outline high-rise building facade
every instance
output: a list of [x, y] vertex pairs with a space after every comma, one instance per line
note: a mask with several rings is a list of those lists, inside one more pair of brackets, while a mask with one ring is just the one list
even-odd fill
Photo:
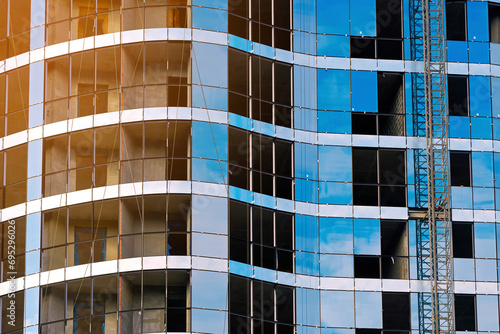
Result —
[[[419, 202], [418, 152], [426, 149], [425, 135], [418, 126], [418, 79], [427, 69], [411, 50], [418, 44], [416, 14], [422, 1], [409, 0], [0, 0], [0, 292], [1, 314], [0, 333], [127, 333], [396, 334], [423, 331], [423, 296], [430, 293], [431, 285], [421, 266], [427, 259], [415, 215]], [[500, 1], [445, 1], [447, 93], [452, 229], [454, 330], [499, 333], [500, 198]]]

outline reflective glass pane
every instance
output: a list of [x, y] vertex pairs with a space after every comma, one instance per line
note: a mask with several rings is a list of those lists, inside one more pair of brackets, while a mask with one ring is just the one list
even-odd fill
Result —
[[380, 224], [379, 220], [371, 219], [354, 219], [354, 254], [365, 254], [380, 255]]
[[495, 230], [495, 223], [474, 223], [475, 249], [475, 258], [496, 258]]
[[321, 291], [321, 326], [328, 327], [354, 327], [354, 293], [346, 291]]

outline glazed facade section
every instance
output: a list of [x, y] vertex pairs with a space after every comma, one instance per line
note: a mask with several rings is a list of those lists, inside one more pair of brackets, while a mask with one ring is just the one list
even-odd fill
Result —
[[[415, 135], [411, 75], [424, 72], [422, 64], [411, 59], [410, 0], [134, 0], [86, 1], [0, 0], [0, 265], [1, 333], [227, 333], [372, 334], [407, 333], [419, 331], [418, 293], [430, 291], [428, 283], [419, 279], [415, 221], [408, 219], [408, 211], [415, 206], [414, 150], [425, 148], [425, 139]], [[500, 167], [500, 3], [496, 1], [446, 1], [448, 94], [456, 331], [499, 332], [499, 323]]]

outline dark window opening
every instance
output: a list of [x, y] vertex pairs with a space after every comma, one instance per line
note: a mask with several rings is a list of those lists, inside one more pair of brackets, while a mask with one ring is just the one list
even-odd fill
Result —
[[408, 279], [408, 269], [409, 265], [408, 260], [408, 248], [407, 225], [405, 221], [381, 221], [381, 244], [382, 266], [382, 278], [397, 279]]
[[350, 36], [350, 52], [352, 58], [362, 58], [375, 59], [375, 38], [356, 37]]
[[379, 329], [362, 329], [356, 328], [355, 334], [381, 334], [381, 330]]
[[471, 187], [471, 177], [470, 156], [470, 152], [458, 152], [450, 152], [450, 180], [451, 186], [462, 186]]
[[391, 206], [404, 207], [406, 204], [406, 162], [404, 150], [393, 150], [362, 148], [353, 148], [352, 152], [353, 172], [353, 199], [354, 205]]
[[475, 302], [475, 295], [461, 295], [457, 294], [454, 296], [455, 306], [455, 323], [456, 331], [476, 331]]
[[489, 3], [489, 30], [490, 42], [493, 43], [500, 43], [500, 5], [496, 4]]
[[378, 113], [384, 116], [379, 116], [378, 129], [378, 133], [381, 135], [390, 135], [403, 136], [405, 132], [405, 109], [403, 77], [403, 74], [399, 73], [393, 73], [379, 72], [377, 76], [378, 92]]
[[446, 0], [446, 32], [448, 40], [462, 41], [466, 41], [466, 1]]
[[352, 134], [373, 135], [377, 135], [377, 115], [372, 113], [352, 113], [352, 122], [351, 120], [352, 128]]
[[401, 39], [385, 39], [377, 38], [377, 59], [403, 60], [403, 43]]
[[411, 316], [410, 309], [410, 293], [389, 293], [383, 292], [382, 295], [383, 324], [383, 330], [411, 330], [410, 321]]
[[294, 256], [293, 247], [293, 238], [294, 232], [293, 215], [283, 212], [275, 211], [232, 200], [229, 207], [230, 259], [236, 261], [270, 269], [288, 272], [293, 272], [293, 260]]
[[377, 37], [394, 38], [402, 38], [402, 9], [401, 0], [376, 0], [377, 22]]
[[468, 95], [469, 97], [468, 80], [468, 76], [448, 76], [448, 100], [449, 116], [469, 116], [469, 102]]
[[[294, 333], [294, 288], [246, 278], [234, 275], [230, 275], [229, 280], [229, 310], [230, 316], [229, 325], [231, 333], [267, 333], [272, 334], [276, 333], [283, 334]], [[253, 330], [249, 329], [253, 326]]]
[[377, 256], [368, 256], [354, 255], [354, 278], [380, 278], [380, 258]]
[[473, 228], [473, 224], [468, 222], [452, 222], [453, 254], [454, 258], [473, 258], [474, 250]]

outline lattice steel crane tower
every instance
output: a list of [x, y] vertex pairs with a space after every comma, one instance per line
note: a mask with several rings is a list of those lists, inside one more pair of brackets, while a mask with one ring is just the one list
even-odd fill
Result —
[[412, 60], [423, 65], [423, 73], [412, 73], [412, 88], [414, 136], [426, 138], [425, 149], [416, 149], [414, 154], [415, 174], [416, 208], [410, 211], [410, 219], [417, 220], [418, 279], [430, 280], [431, 293], [419, 293], [419, 311], [420, 331], [425, 334], [454, 333], [453, 272], [451, 242], [451, 221], [450, 206], [448, 133], [445, 55], [445, 31], [444, 0], [411, 0], [410, 11], [411, 48]]

